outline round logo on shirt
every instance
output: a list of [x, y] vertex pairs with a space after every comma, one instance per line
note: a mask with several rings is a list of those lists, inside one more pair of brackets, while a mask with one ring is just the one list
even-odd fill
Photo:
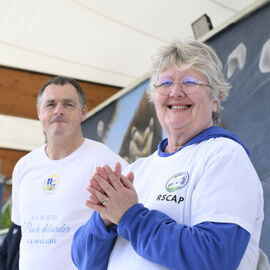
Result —
[[173, 176], [167, 181], [166, 186], [166, 190], [169, 192], [173, 192], [182, 188], [188, 183], [189, 179], [189, 177], [188, 172], [181, 172]]
[[43, 190], [45, 194], [49, 194], [53, 193], [56, 189], [58, 185], [60, 180], [59, 181], [59, 176], [54, 174], [50, 175], [49, 175], [47, 179], [45, 179], [44, 183]]

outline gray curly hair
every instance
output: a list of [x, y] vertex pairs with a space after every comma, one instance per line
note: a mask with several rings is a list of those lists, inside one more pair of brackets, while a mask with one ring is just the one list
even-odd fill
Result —
[[[220, 60], [213, 49], [207, 45], [201, 42], [188, 40], [184, 41], [175, 40], [171, 44], [160, 49], [159, 53], [153, 57], [152, 68], [153, 66], [151, 77], [150, 87], [148, 89], [148, 95], [150, 101], [154, 102], [154, 98], [155, 90], [154, 84], [156, 83], [159, 73], [162, 72], [171, 64], [175, 65], [177, 69], [181, 70], [185, 70], [189, 68], [192, 68], [206, 75], [208, 81], [211, 86], [211, 90], [212, 96], [215, 101], [218, 101], [221, 96], [221, 101], [224, 101], [228, 97], [230, 88], [231, 88], [230, 84], [226, 82], [224, 76], [222, 72], [222, 64]], [[218, 108], [221, 109], [221, 106]]]

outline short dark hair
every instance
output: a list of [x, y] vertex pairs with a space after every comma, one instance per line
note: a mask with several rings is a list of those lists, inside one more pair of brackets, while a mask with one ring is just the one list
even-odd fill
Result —
[[70, 84], [74, 86], [78, 94], [80, 102], [82, 106], [83, 109], [86, 104], [86, 100], [85, 95], [83, 90], [79, 84], [75, 79], [70, 78], [61, 76], [57, 76], [50, 79], [43, 85], [39, 92], [37, 99], [37, 107], [41, 106], [40, 105], [40, 101], [43, 93], [46, 87], [51, 84], [60, 85]]

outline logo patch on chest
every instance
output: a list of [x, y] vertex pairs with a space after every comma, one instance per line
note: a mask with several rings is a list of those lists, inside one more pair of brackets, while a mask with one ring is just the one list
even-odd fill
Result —
[[60, 180], [59, 181], [59, 176], [54, 174], [53, 175], [49, 175], [47, 179], [45, 179], [44, 183], [43, 190], [45, 194], [49, 194], [53, 193], [56, 189], [58, 185]]
[[188, 172], [181, 172], [173, 176], [167, 181], [166, 186], [166, 190], [169, 192], [173, 192], [182, 188], [187, 185], [188, 181], [189, 181], [189, 177]]

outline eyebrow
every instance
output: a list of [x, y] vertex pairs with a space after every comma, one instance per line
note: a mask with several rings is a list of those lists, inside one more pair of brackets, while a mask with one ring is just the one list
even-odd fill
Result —
[[[73, 99], [65, 98], [61, 100], [61, 102], [66, 103], [72, 103], [73, 105], [77, 105], [77, 104]], [[55, 103], [56, 101], [56, 99], [47, 99], [45, 102], [45, 104]]]
[[168, 79], [172, 80], [174, 79], [170, 76], [159, 76], [157, 79], [157, 80], [162, 79]]
[[66, 103], [71, 103], [76, 104], [76, 102], [72, 99], [63, 99], [63, 102]]
[[[67, 98], [60, 101], [66, 103], [71, 103], [76, 104], [76, 102], [72, 99]], [[47, 102], [46, 103], [56, 102], [56, 99], [49, 99], [45, 101]]]

